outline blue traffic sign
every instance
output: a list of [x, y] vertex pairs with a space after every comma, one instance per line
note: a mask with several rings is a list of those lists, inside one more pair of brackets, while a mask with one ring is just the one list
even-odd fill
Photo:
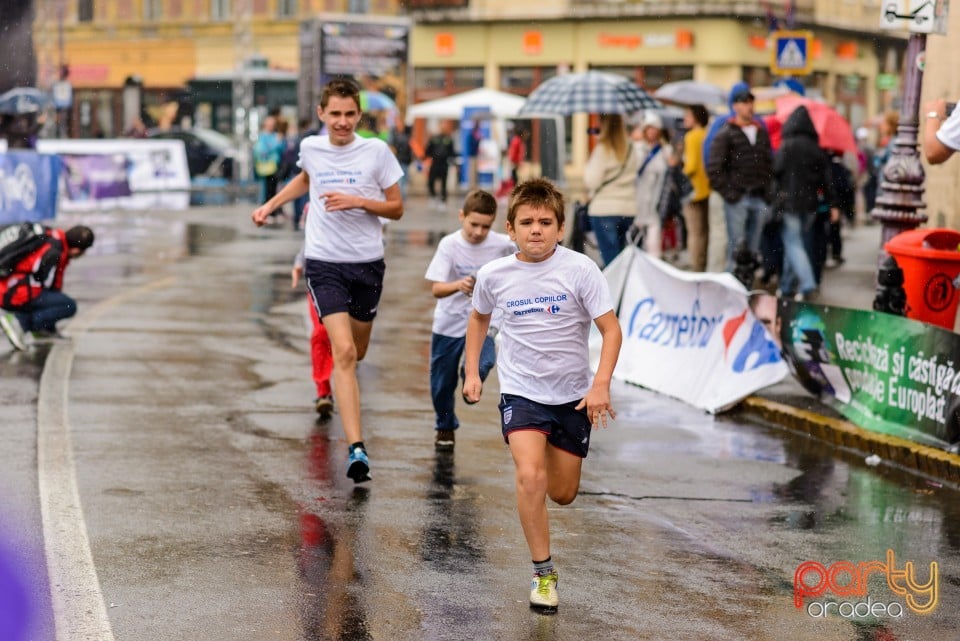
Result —
[[777, 31], [772, 34], [773, 44], [772, 51], [771, 72], [781, 75], [805, 75], [810, 73], [812, 69], [811, 52], [812, 34], [807, 31]]

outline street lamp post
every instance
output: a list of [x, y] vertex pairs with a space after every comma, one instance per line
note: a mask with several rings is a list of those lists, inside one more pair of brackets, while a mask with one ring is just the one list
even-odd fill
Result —
[[925, 174], [918, 149], [919, 107], [927, 35], [923, 33], [911, 33], [905, 59], [906, 70], [903, 95], [894, 147], [889, 158], [883, 167], [876, 204], [870, 215], [882, 224], [881, 245], [878, 257], [878, 267], [882, 265], [887, 256], [884, 246], [890, 239], [902, 232], [916, 228], [927, 221], [927, 215], [921, 212], [926, 206], [923, 201]]
[[232, 83], [233, 113], [234, 130], [240, 146], [240, 157], [234, 159], [233, 184], [238, 186], [250, 177], [250, 164], [252, 131], [250, 126], [252, 109], [254, 104], [254, 91], [253, 82], [246, 61], [253, 51], [252, 14], [252, 0], [237, 0], [234, 5], [234, 32], [235, 62], [237, 74]]

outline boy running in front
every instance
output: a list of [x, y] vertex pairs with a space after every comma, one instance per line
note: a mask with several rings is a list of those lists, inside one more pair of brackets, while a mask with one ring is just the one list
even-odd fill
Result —
[[[564, 231], [564, 198], [549, 180], [537, 179], [521, 183], [511, 194], [505, 228], [520, 250], [514, 255], [492, 261], [480, 269], [473, 292], [473, 310], [467, 324], [464, 395], [468, 402], [479, 401], [482, 389], [479, 367], [481, 350], [494, 309], [503, 311], [499, 364], [501, 428], [514, 460], [518, 513], [534, 567], [529, 606], [542, 611], [556, 611], [558, 574], [551, 559], [547, 496], [560, 505], [570, 504], [578, 494], [583, 458], [587, 457], [591, 428], [605, 427], [616, 414], [611, 406], [609, 387], [623, 338], [606, 281], [597, 265], [588, 257], [558, 245]], [[591, 320], [603, 336], [599, 364], [591, 383], [587, 343]]]

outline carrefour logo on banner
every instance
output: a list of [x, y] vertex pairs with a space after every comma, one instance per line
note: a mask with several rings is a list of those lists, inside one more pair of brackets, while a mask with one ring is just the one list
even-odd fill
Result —
[[27, 210], [35, 209], [37, 201], [37, 185], [33, 172], [27, 164], [19, 163], [12, 174], [8, 174], [0, 167], [0, 209], [6, 208], [17, 201]]

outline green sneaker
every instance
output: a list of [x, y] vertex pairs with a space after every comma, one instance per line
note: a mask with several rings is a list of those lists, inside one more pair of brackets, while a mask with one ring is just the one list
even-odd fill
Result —
[[554, 612], [557, 610], [559, 601], [557, 588], [558, 580], [558, 572], [555, 570], [546, 574], [535, 574], [532, 581], [530, 596], [530, 607], [543, 612]]
[[25, 351], [27, 347], [23, 330], [16, 316], [11, 313], [0, 315], [0, 328], [7, 337], [14, 349], [21, 351]]

